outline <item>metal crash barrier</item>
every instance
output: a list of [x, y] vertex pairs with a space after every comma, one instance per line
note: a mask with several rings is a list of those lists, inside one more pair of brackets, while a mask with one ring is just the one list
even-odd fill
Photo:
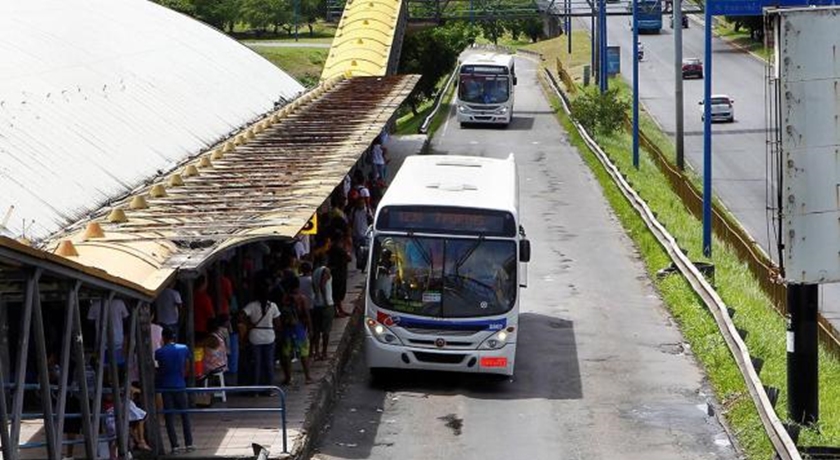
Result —
[[247, 413], [264, 413], [279, 412], [282, 432], [282, 453], [288, 453], [287, 436], [286, 405], [286, 399], [284, 391], [279, 386], [232, 386], [220, 389], [219, 387], [193, 387], [182, 389], [156, 389], [156, 393], [185, 393], [189, 394], [206, 393], [214, 393], [222, 391], [229, 393], [250, 393], [271, 391], [276, 392], [276, 396], [279, 396], [279, 407], [270, 407], [260, 408], [254, 407], [196, 408], [192, 408], [184, 410], [173, 409], [156, 411], [160, 414], [197, 414], [220, 413], [226, 414]]

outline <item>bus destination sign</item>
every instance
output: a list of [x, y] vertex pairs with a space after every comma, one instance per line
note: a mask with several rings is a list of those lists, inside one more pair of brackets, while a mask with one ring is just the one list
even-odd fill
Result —
[[427, 233], [454, 234], [483, 234], [487, 236], [495, 236], [514, 237], [516, 233], [516, 226], [512, 215], [508, 212], [492, 210], [466, 209], [419, 206], [389, 206], [381, 210], [377, 223], [377, 230], [386, 230]]

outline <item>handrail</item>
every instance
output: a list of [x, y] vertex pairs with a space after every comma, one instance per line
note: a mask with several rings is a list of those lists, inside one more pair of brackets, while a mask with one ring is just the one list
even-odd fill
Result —
[[[680, 248], [676, 241], [656, 218], [646, 203], [632, 188], [606, 154], [579, 123], [573, 120], [572, 122], [589, 148], [602, 164], [626, 199], [636, 210], [658, 242], [666, 251], [683, 276], [689, 283], [696, 294], [702, 299], [713, 316], [742, 375], [766, 432], [778, 456], [784, 460], [802, 460], [794, 442], [778, 417], [766, 393], [753, 365], [746, 345], [738, 332], [727, 311], [727, 307], [714, 289]], [[544, 69], [552, 88], [560, 98], [565, 112], [571, 115], [567, 98], [550, 72]]]
[[155, 389], [157, 393], [215, 393], [221, 391], [228, 393], [249, 393], [265, 391], [276, 391], [280, 399], [280, 407], [276, 408], [194, 408], [182, 410], [177, 409], [159, 410], [158, 414], [223, 413], [241, 413], [250, 412], [254, 413], [273, 412], [281, 412], [281, 418], [282, 442], [283, 453], [288, 453], [287, 436], [286, 405], [286, 401], [285, 392], [278, 386], [227, 386], [223, 388], [215, 387], [190, 387], [181, 389], [159, 388]]
[[444, 86], [439, 92], [435, 100], [435, 104], [433, 109], [418, 129], [418, 134], [427, 134], [433, 119], [436, 115], [442, 103], [443, 97], [447, 93], [457, 74], [459, 67], [456, 65], [446, 84]]

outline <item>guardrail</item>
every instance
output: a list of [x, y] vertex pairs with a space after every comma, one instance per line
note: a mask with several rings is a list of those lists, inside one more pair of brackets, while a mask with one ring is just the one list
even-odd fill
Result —
[[160, 414], [224, 413], [228, 414], [233, 413], [262, 413], [279, 412], [281, 416], [282, 443], [283, 453], [288, 453], [287, 434], [286, 407], [286, 400], [284, 391], [279, 386], [233, 386], [231, 387], [193, 387], [182, 389], [156, 389], [156, 393], [185, 393], [189, 394], [200, 393], [214, 393], [223, 391], [227, 393], [250, 393], [271, 391], [276, 393], [279, 397], [280, 407], [272, 408], [241, 407], [211, 408], [192, 408], [183, 410], [173, 409], [156, 411]]
[[[766, 432], [779, 458], [786, 460], [802, 460], [797, 447], [775, 412], [753, 365], [747, 348], [730, 317], [725, 304], [708, 281], [688, 258], [662, 224], [657, 221], [654, 214], [643, 200], [632, 188], [606, 154], [581, 125], [572, 121], [588, 147], [598, 159], [624, 196], [637, 212], [697, 295], [701, 298], [713, 316], [742, 375]], [[554, 91], [560, 98], [565, 112], [570, 115], [569, 101], [552, 74], [544, 68], [546, 76]]]
[[428, 134], [432, 121], [437, 114], [443, 101], [443, 98], [448, 91], [458, 73], [458, 66], [456, 66], [443, 88], [439, 92], [436, 97], [434, 107], [430, 114], [426, 117], [424, 121], [418, 129], [418, 134]]

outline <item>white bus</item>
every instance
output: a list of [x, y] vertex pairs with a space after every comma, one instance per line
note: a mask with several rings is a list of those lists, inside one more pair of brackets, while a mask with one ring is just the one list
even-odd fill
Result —
[[530, 244], [519, 221], [518, 180], [513, 154], [505, 160], [477, 157], [429, 155], [409, 157], [404, 162], [379, 205], [371, 231], [365, 325], [367, 362], [372, 374], [381, 369], [423, 369], [513, 375], [516, 346], [518, 334], [519, 288], [524, 287], [530, 255]]
[[471, 54], [459, 64], [457, 100], [457, 117], [462, 126], [469, 123], [488, 123], [508, 125], [512, 121], [514, 104], [514, 86], [517, 82], [514, 59], [513, 55], [490, 52]]

